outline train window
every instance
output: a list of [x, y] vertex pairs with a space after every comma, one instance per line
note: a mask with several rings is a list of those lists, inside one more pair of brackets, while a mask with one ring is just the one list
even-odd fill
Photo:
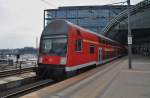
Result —
[[101, 42], [101, 38], [98, 37], [98, 40], [100, 44]]
[[48, 39], [43, 39], [42, 42], [41, 49], [41, 53], [44, 53], [45, 55], [45, 53], [52, 56], [65, 56], [67, 51], [67, 39], [65, 38], [56, 38], [58, 39], [54, 38], [52, 39], [50, 38]]
[[101, 41], [102, 45], [103, 43], [103, 38]]
[[102, 43], [105, 44], [105, 40], [103, 39], [102, 38]]
[[111, 42], [107, 41], [107, 45], [110, 45], [110, 43]]
[[107, 39], [105, 42], [106, 46], [108, 43]]
[[77, 30], [77, 35], [81, 35], [80, 29], [79, 31], [77, 28], [76, 32]]
[[90, 45], [89, 48], [89, 50], [90, 54], [94, 54], [94, 45]]
[[77, 39], [76, 42], [76, 46], [75, 50], [77, 51], [81, 51], [82, 47], [82, 40], [81, 39]]

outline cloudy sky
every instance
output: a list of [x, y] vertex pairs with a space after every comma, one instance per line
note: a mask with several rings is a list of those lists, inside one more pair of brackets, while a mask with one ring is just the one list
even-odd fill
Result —
[[[0, 0], [0, 49], [7, 48], [20, 48], [26, 46], [31, 46], [35, 47], [36, 39], [37, 36], [39, 38], [42, 31], [43, 23], [43, 10], [46, 9], [56, 8], [60, 6], [66, 6], [85, 5], [99, 5], [108, 4], [125, 1], [125, 0], [83, 0]], [[142, 0], [131, 0], [131, 4], [135, 4], [141, 1]]]

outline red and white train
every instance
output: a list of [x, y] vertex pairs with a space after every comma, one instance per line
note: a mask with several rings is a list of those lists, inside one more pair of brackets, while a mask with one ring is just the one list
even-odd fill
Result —
[[38, 62], [38, 66], [37, 75], [43, 78], [53, 77], [56, 78], [62, 77], [67, 75], [68, 76], [75, 74], [79, 69], [84, 68], [89, 66], [93, 66], [105, 63], [110, 61], [122, 55], [125, 51], [125, 50], [124, 46], [123, 46], [117, 42], [88, 30], [73, 24], [65, 20], [55, 20], [46, 26], [42, 33], [40, 42], [40, 46]]

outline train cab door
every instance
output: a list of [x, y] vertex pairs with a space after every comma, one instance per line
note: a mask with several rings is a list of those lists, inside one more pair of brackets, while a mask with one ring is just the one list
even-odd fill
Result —
[[101, 64], [102, 62], [102, 48], [98, 48], [98, 64]]

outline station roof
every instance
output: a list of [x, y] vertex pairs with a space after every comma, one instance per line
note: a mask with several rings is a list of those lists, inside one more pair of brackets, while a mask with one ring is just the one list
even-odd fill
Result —
[[114, 8], [118, 9], [116, 8], [121, 9], [119, 8], [123, 9], [122, 8], [126, 9], [128, 7], [125, 5], [90, 5], [88, 6], [66, 6], [60, 7], [57, 9], [47, 9], [44, 11], [49, 11], [56, 10], [60, 9], [58, 10], [69, 10], [67, 9], [72, 10], [78, 10], [81, 9], [79, 10], [86, 9], [99, 9], [97, 8], [105, 9], [110, 8]]
[[[135, 39], [139, 38], [140, 39], [144, 39], [141, 37], [146, 36], [144, 37], [150, 36], [150, 33], [147, 32], [150, 32], [150, 18], [149, 20], [150, 12], [150, 0], [145, 0], [139, 3], [134, 6], [132, 6], [130, 10], [131, 16], [131, 23], [132, 35]], [[127, 27], [128, 11], [126, 10], [122, 12], [113, 19], [112, 19], [110, 23], [109, 22], [105, 28], [104, 28], [102, 33], [106, 36], [112, 39], [120, 42], [124, 44], [127, 44], [127, 34], [128, 32]]]

